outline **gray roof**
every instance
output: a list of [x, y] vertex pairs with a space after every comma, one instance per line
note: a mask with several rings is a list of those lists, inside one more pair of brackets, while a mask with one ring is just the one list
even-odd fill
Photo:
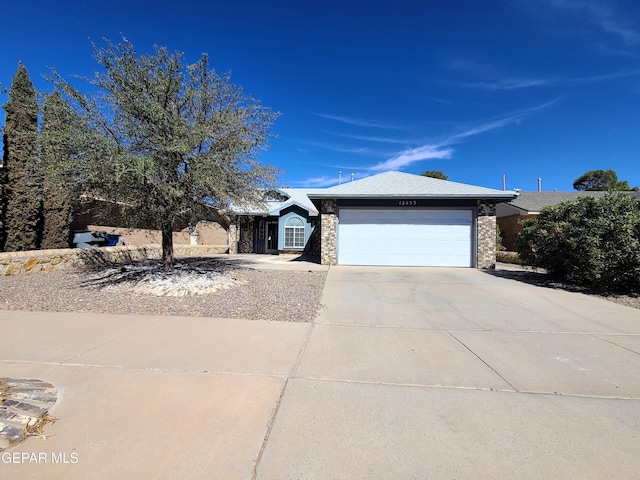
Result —
[[291, 188], [283, 188], [276, 191], [287, 198], [283, 200], [267, 200], [263, 202], [253, 204], [237, 205], [231, 205], [229, 214], [243, 215], [272, 216], [279, 216], [282, 210], [292, 206], [296, 205], [308, 211], [311, 216], [318, 216], [318, 211], [309, 198], [308, 194], [317, 190], [315, 189]]
[[600, 191], [587, 191], [565, 192], [520, 192], [519, 196], [506, 204], [528, 213], [539, 213], [544, 207], [557, 205], [563, 202], [576, 200], [579, 196], [590, 196], [600, 198], [604, 196], [606, 192]]
[[313, 216], [318, 215], [318, 211], [310, 199], [309, 194], [315, 193], [319, 189], [289, 188], [283, 188], [278, 191], [290, 198], [278, 206], [274, 205], [271, 209], [271, 215], [279, 215], [280, 211], [292, 205], [297, 205], [306, 210]]
[[319, 189], [309, 194], [310, 198], [380, 198], [389, 197], [449, 199], [460, 198], [470, 198], [503, 200], [508, 200], [516, 197], [516, 192], [498, 190], [438, 179], [395, 171], [391, 171], [324, 189]]

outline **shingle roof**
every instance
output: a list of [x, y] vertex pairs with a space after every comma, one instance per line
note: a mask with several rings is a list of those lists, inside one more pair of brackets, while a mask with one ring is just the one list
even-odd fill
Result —
[[309, 194], [315, 193], [319, 189], [289, 188], [283, 188], [278, 190], [290, 198], [278, 206], [272, 206], [270, 213], [273, 215], [279, 215], [280, 211], [292, 205], [297, 205], [307, 210], [312, 216], [316, 216], [318, 212], [314, 205], [309, 198]]
[[286, 198], [285, 200], [269, 200], [260, 203], [240, 205], [232, 205], [229, 213], [239, 215], [266, 215], [279, 216], [281, 211], [293, 205], [297, 205], [308, 211], [311, 216], [317, 216], [318, 212], [308, 196], [309, 193], [317, 191], [314, 189], [289, 188], [284, 188], [276, 190]]
[[277, 191], [288, 198], [281, 201], [272, 200], [252, 205], [232, 206], [229, 213], [244, 215], [270, 215], [277, 216], [285, 209], [292, 205], [296, 205], [309, 211], [311, 216], [317, 216], [318, 212], [311, 199], [332, 198], [381, 198], [388, 197], [403, 198], [478, 199], [510, 200], [516, 196], [516, 192], [498, 190], [399, 172], [391, 171], [328, 188], [305, 189], [301, 188], [282, 188]]
[[324, 189], [319, 189], [308, 195], [312, 198], [379, 198], [388, 197], [433, 198], [465, 198], [498, 199], [507, 200], [515, 197], [516, 193], [512, 191], [504, 191], [481, 187], [395, 171], [391, 171]]
[[539, 213], [544, 207], [557, 205], [566, 201], [573, 201], [582, 196], [590, 196], [600, 198], [604, 196], [606, 192], [598, 191], [557, 192], [520, 192], [519, 196], [506, 204], [517, 208], [527, 213]]

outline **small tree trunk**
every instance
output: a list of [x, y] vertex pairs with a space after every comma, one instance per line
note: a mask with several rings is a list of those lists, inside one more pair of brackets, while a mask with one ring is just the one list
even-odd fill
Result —
[[167, 273], [172, 273], [174, 270], [173, 234], [172, 227], [172, 222], [166, 219], [162, 221], [162, 251], [163, 267], [163, 271]]

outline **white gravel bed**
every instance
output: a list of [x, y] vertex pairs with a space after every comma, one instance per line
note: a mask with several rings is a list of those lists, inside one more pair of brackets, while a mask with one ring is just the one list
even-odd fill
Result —
[[40, 311], [99, 312], [99, 313], [198, 316], [276, 321], [309, 322], [317, 315], [326, 271], [261, 270], [229, 265], [211, 258], [182, 259], [176, 264], [176, 274], [166, 275], [159, 272], [159, 263], [139, 264], [134, 268], [130, 265], [97, 267], [67, 271], [0, 277], [0, 309]]

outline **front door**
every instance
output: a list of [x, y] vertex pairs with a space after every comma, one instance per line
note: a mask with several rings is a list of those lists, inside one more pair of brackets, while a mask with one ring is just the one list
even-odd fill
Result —
[[278, 232], [278, 221], [267, 221], [266, 224], [267, 235], [266, 236], [266, 247], [265, 249], [266, 253], [276, 253], [278, 250], [278, 240], [277, 236]]

